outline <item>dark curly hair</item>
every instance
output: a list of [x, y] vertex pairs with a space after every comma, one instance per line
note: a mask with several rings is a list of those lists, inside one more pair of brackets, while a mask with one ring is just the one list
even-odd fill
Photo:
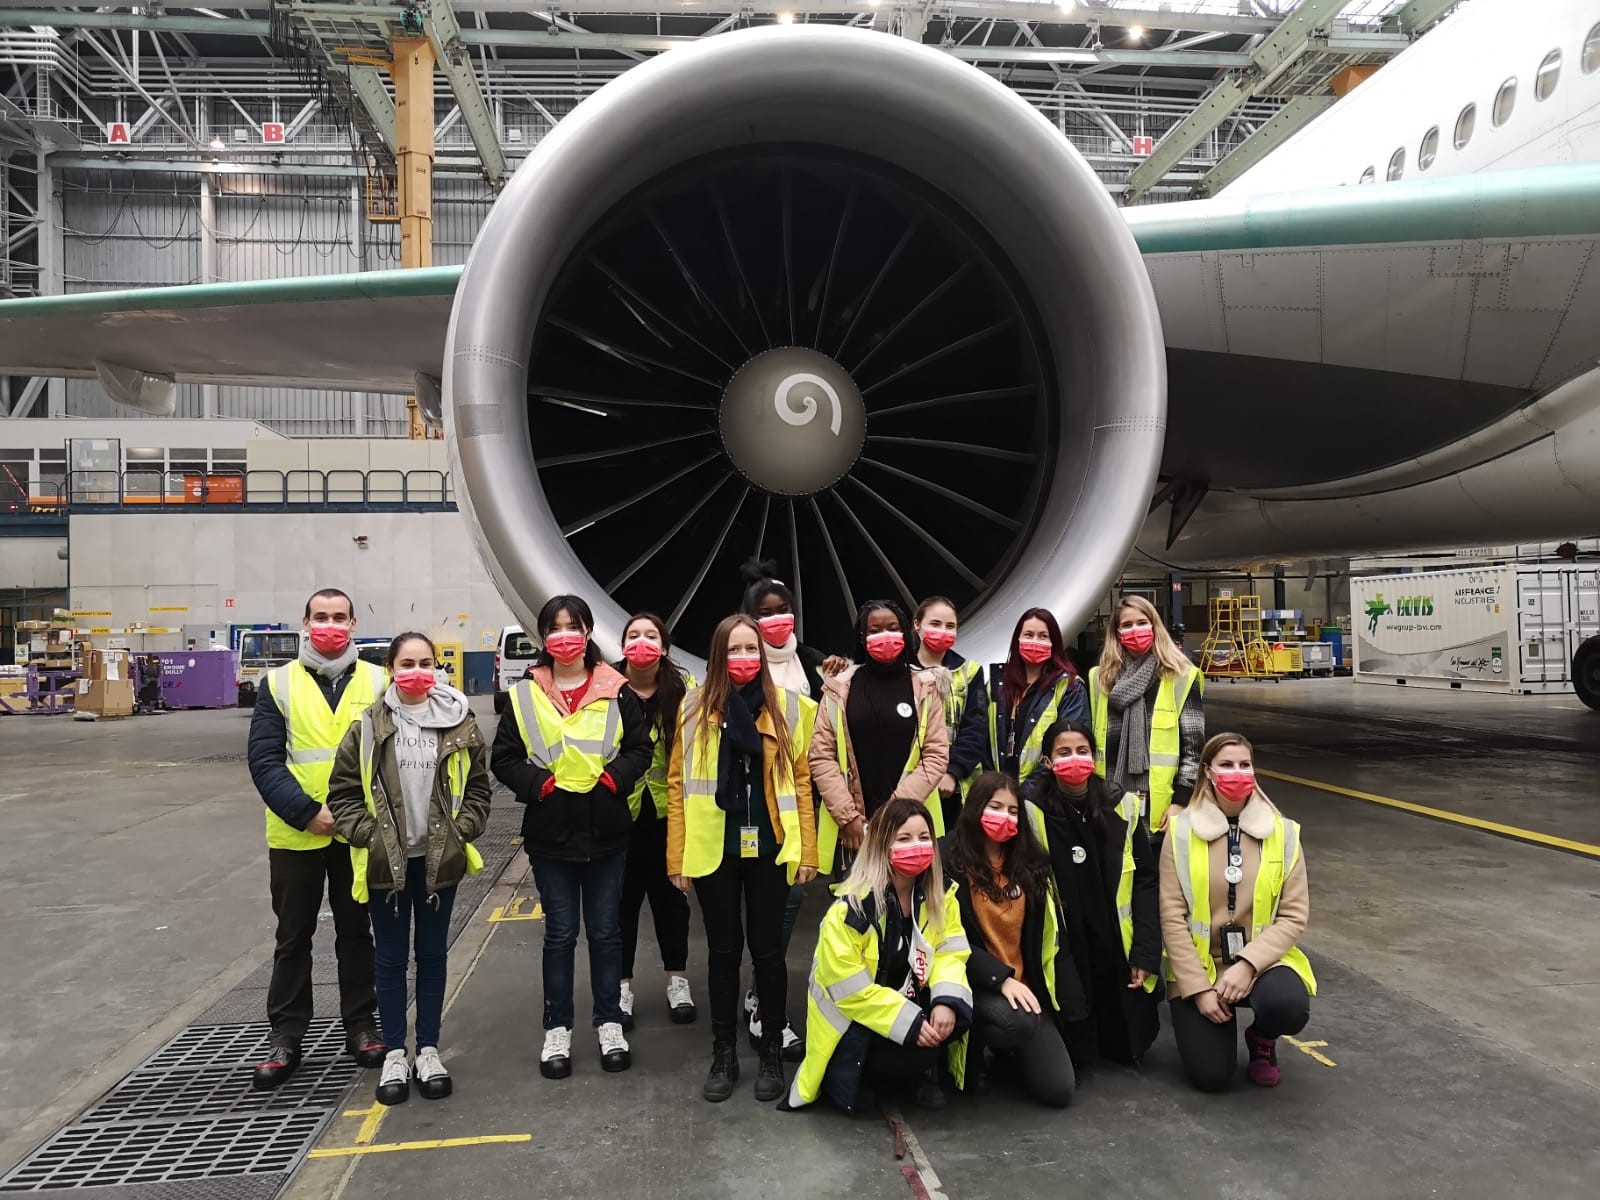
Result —
[[1034, 832], [1032, 823], [1021, 800], [1020, 788], [1003, 772], [985, 772], [973, 782], [957, 820], [948, 852], [948, 868], [951, 877], [996, 902], [1005, 899], [990, 862], [988, 836], [981, 824], [982, 814], [989, 800], [998, 792], [1007, 791], [1019, 798], [1018, 831], [1016, 836], [1004, 844], [1000, 869], [1010, 886], [1020, 889], [1030, 905], [1043, 905], [1046, 901], [1051, 880], [1051, 861]]

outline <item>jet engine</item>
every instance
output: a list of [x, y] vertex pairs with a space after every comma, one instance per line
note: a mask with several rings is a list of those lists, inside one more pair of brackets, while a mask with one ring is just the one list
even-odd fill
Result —
[[777, 26], [719, 35], [640, 64], [584, 101], [543, 140], [510, 181], [479, 234], [455, 297], [442, 393], [458, 497], [501, 592], [526, 625], [549, 595], [576, 592], [592, 604], [602, 645], [613, 651], [627, 613], [645, 608], [668, 618], [689, 658], [741, 597], [740, 562], [769, 558], [795, 593], [803, 640], [846, 649], [857, 603], [946, 594], [963, 611], [962, 649], [983, 661], [1001, 656], [1019, 611], [1044, 604], [1074, 629], [1111, 589], [1146, 514], [1165, 433], [1165, 356], [1156, 304], [1136, 246], [1099, 179], [1060, 133], [1010, 88], [933, 48], [858, 29]]

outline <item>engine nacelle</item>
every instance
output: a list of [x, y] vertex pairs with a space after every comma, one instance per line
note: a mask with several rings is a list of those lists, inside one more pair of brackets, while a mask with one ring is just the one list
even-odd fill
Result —
[[855, 604], [882, 595], [907, 601], [942, 592], [963, 606], [963, 651], [982, 662], [1001, 657], [1018, 611], [1045, 604], [1072, 629], [1107, 595], [1145, 518], [1165, 431], [1165, 355], [1156, 305], [1137, 247], [1100, 181], [1057, 130], [1011, 89], [934, 49], [876, 32], [807, 25], [720, 34], [637, 66], [583, 102], [544, 139], [508, 184], [478, 236], [456, 295], [442, 390], [458, 496], [502, 593], [527, 626], [548, 595], [577, 592], [594, 605], [601, 644], [613, 651], [628, 610], [657, 609], [692, 651], [739, 601], [738, 563], [759, 551], [799, 593], [803, 636], [821, 646], [843, 647]]

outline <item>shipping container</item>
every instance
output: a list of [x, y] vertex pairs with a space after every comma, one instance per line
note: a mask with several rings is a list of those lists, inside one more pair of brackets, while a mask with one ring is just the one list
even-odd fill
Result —
[[1600, 569], [1586, 564], [1491, 566], [1352, 578], [1351, 592], [1355, 679], [1360, 681], [1513, 693], [1562, 692], [1572, 689], [1571, 660], [1581, 642], [1600, 633]]

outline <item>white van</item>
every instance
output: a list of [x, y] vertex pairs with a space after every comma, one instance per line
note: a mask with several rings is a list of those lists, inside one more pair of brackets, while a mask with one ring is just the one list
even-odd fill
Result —
[[525, 673], [538, 653], [538, 648], [534, 640], [519, 626], [505, 626], [501, 631], [494, 664], [495, 676], [494, 711], [498, 714], [502, 712], [507, 701], [507, 693], [512, 686], [523, 679]]

